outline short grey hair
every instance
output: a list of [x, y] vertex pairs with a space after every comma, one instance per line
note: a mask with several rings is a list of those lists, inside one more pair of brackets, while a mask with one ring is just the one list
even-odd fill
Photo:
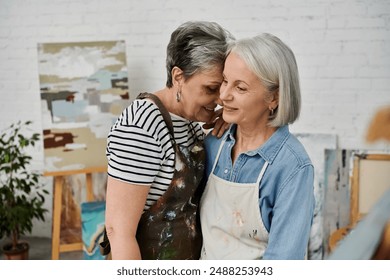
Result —
[[292, 123], [298, 119], [301, 105], [301, 99], [298, 68], [295, 57], [291, 49], [277, 37], [268, 33], [264, 33], [254, 37], [238, 40], [229, 45], [228, 53], [233, 52], [243, 59], [249, 68], [260, 80], [270, 93], [279, 92], [279, 103], [275, 113], [270, 117], [269, 125], [273, 127], [278, 127]]
[[173, 86], [172, 75], [172, 70], [175, 66], [180, 68], [184, 74], [184, 78], [187, 79], [196, 73], [206, 70], [210, 70], [215, 67], [220, 67], [223, 69], [228, 43], [234, 39], [232, 35], [218, 24], [214, 22], [200, 21], [190, 21], [184, 23], [177, 28], [171, 35], [170, 41], [167, 47], [167, 56], [166, 61], [167, 77], [166, 86], [170, 88]]

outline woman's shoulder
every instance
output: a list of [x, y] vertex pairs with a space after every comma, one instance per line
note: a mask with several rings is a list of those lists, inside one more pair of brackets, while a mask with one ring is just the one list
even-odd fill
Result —
[[163, 118], [158, 108], [152, 101], [145, 99], [135, 99], [122, 113], [120, 118], [122, 125], [133, 125], [137, 126], [144, 127], [148, 120], [158, 121]]
[[217, 137], [212, 135], [211, 131], [209, 132], [208, 133], [205, 138], [204, 143], [205, 148], [208, 153], [216, 154], [221, 144], [223, 139], [228, 135], [225, 134], [229, 133], [229, 129], [227, 130], [226, 130], [222, 136], [223, 137]]
[[311, 165], [312, 163], [310, 158], [304, 146], [297, 138], [294, 134], [290, 133], [290, 134], [285, 143], [285, 147], [287, 151], [296, 161], [298, 165]]
[[112, 125], [111, 133], [116, 130], [125, 131], [133, 133], [134, 132], [138, 134], [145, 134], [145, 136], [152, 137], [158, 141], [165, 137], [168, 131], [163, 118], [158, 108], [152, 101], [145, 99], [134, 99], [128, 107], [124, 109], [113, 126]]

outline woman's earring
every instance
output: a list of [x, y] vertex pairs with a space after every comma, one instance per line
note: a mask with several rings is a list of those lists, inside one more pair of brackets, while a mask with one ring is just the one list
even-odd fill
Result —
[[269, 108], [269, 110], [271, 111], [271, 115], [270, 113], [271, 117], [274, 113], [274, 109], [273, 108]]
[[180, 102], [181, 98], [181, 92], [179, 88], [176, 94], [176, 101], [179, 102]]

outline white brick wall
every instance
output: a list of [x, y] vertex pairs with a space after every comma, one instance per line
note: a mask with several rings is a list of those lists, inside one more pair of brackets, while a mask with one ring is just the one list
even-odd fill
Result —
[[[324, 133], [338, 134], [340, 148], [365, 149], [389, 149], [389, 144], [382, 142], [371, 145], [367, 144], [364, 139], [369, 121], [378, 107], [390, 104], [390, 0], [298, 0], [294, 1], [248, 0], [243, 1], [223, 0], [194, 1], [172, 0], [163, 1], [157, 0], [136, 1], [132, 0], [0, 0], [0, 129], [17, 120], [33, 120], [35, 131], [41, 131], [41, 118], [36, 43], [51, 42], [105, 40], [126, 40], [130, 91], [133, 96], [142, 91], [154, 91], [165, 85], [165, 48], [172, 30], [185, 20], [215, 20], [228, 29], [238, 38], [254, 35], [261, 32], [273, 33], [289, 44], [295, 53], [300, 68], [303, 102], [301, 118], [292, 127], [293, 132]], [[32, 152], [37, 169], [43, 166], [43, 152], [41, 146]], [[49, 225], [33, 231], [38, 235], [50, 235]]]

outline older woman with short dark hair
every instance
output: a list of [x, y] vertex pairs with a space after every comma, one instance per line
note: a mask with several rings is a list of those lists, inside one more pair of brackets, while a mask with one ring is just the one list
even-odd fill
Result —
[[223, 79], [222, 72], [228, 42], [231, 38], [230, 34], [217, 23], [197, 21], [184, 23], [173, 32], [167, 48], [167, 86], [151, 94], [142, 94], [126, 108], [111, 129], [107, 140], [108, 177], [106, 207], [106, 226], [113, 259], [199, 259], [201, 246], [201, 236], [197, 216], [199, 198], [194, 195], [203, 176], [205, 154], [203, 147], [204, 132], [198, 122], [209, 122], [214, 119], [219, 93], [219, 89]]

